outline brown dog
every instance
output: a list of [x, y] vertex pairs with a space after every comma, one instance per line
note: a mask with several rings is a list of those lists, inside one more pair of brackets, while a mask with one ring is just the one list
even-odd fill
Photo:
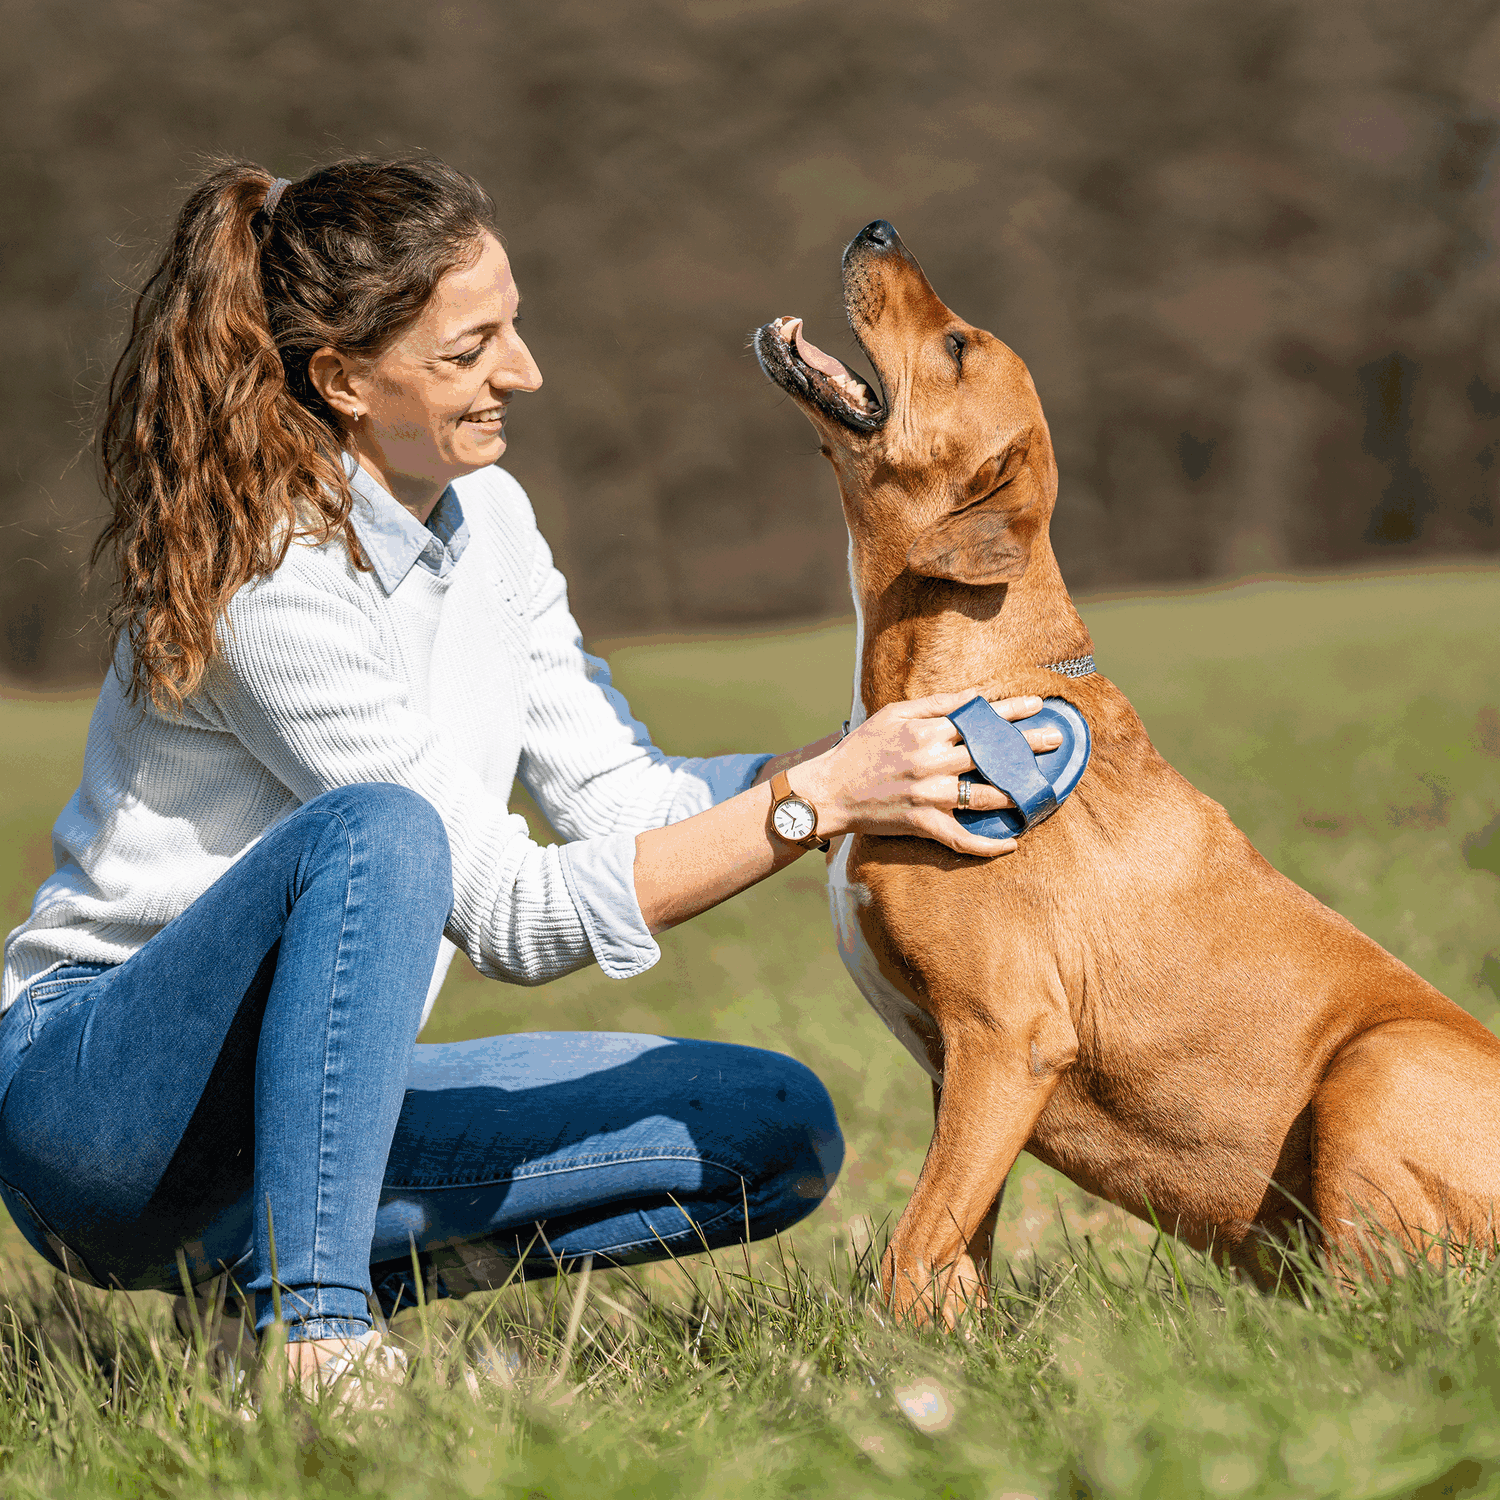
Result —
[[894, 1232], [883, 1268], [885, 1290], [900, 1314], [948, 1316], [985, 1287], [998, 1197], [1023, 1148], [1091, 1191], [1221, 1254], [1262, 1282], [1276, 1271], [1266, 1246], [1305, 1234], [1337, 1259], [1370, 1260], [1385, 1233], [1417, 1255], [1441, 1242], [1492, 1240], [1500, 1177], [1500, 1041], [1458, 1006], [1266, 863], [1224, 813], [1159, 758], [1126, 698], [1100, 674], [1073, 679], [1042, 667], [1091, 654], [1091, 640], [1064, 587], [1048, 538], [1058, 477], [1047, 424], [1025, 365], [1007, 346], [949, 311], [889, 225], [877, 220], [850, 243], [843, 260], [847, 317], [885, 392], [882, 401], [785, 318], [759, 329], [755, 345], [764, 370], [805, 409], [835, 469], [850, 535], [850, 568], [860, 627], [855, 722], [894, 701], [973, 688], [993, 698], [1031, 693], [1070, 700], [1091, 726], [1093, 759], [1073, 795], [1008, 858], [974, 860], [927, 841], [847, 837], [830, 857], [830, 892], [844, 960], [866, 997], [934, 1078], [936, 1127], [916, 1189]]

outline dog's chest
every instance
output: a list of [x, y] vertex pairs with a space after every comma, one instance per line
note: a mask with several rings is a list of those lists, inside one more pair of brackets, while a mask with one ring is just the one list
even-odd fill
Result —
[[941, 1073], [933, 1066], [924, 1037], [935, 1029], [929, 1016], [882, 972], [877, 958], [863, 932], [859, 917], [860, 909], [870, 901], [867, 887], [850, 881], [847, 866], [853, 839], [845, 836], [829, 867], [829, 898], [841, 959], [863, 996], [897, 1038], [934, 1080], [941, 1083]]

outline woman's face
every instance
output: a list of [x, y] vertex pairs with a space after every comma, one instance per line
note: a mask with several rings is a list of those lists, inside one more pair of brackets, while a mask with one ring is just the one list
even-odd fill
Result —
[[349, 446], [357, 458], [401, 502], [424, 517], [451, 480], [495, 463], [506, 449], [505, 416], [512, 394], [537, 390], [543, 379], [516, 326], [520, 297], [503, 247], [486, 232], [476, 259], [445, 274], [417, 321], [374, 362], [357, 366], [326, 350], [341, 367], [323, 394], [347, 419]]

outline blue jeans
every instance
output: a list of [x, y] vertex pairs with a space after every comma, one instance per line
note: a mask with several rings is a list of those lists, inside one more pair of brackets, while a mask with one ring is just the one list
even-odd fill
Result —
[[777, 1054], [744, 1046], [614, 1033], [535, 1033], [417, 1046], [415, 1035], [451, 898], [451, 865], [444, 827], [427, 801], [396, 785], [354, 785], [322, 795], [274, 826], [191, 906], [122, 965], [65, 968], [33, 983], [0, 1021], [0, 1196], [29, 1243], [55, 1266], [80, 1279], [132, 1289], [180, 1287], [179, 1249], [195, 1282], [225, 1269], [255, 1301], [258, 1329], [273, 1321], [276, 1289], [291, 1339], [360, 1335], [372, 1325], [371, 1299], [388, 1312], [412, 1295], [412, 1248], [437, 1294], [457, 1294], [582, 1262], [629, 1264], [770, 1235], [800, 1220], [825, 1196], [842, 1162], [842, 1141], [826, 1090], [805, 1066]]

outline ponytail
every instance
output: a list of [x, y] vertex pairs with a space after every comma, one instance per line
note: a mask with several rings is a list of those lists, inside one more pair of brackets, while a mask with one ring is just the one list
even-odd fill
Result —
[[470, 178], [423, 158], [382, 162], [360, 159], [326, 166], [265, 202], [278, 179], [251, 163], [227, 162], [191, 192], [164, 253], [138, 297], [129, 338], [112, 376], [98, 442], [99, 471], [112, 514], [92, 547], [93, 564], [109, 554], [117, 565], [118, 590], [109, 615], [113, 638], [130, 643], [130, 692], [170, 712], [195, 690], [215, 651], [216, 623], [240, 586], [276, 571], [294, 539], [343, 539], [357, 567], [365, 565], [349, 523], [352, 500], [343, 463], [342, 427], [308, 380], [308, 360], [319, 347], [375, 358], [418, 317], [442, 274], [464, 260], [493, 219], [493, 205]]

